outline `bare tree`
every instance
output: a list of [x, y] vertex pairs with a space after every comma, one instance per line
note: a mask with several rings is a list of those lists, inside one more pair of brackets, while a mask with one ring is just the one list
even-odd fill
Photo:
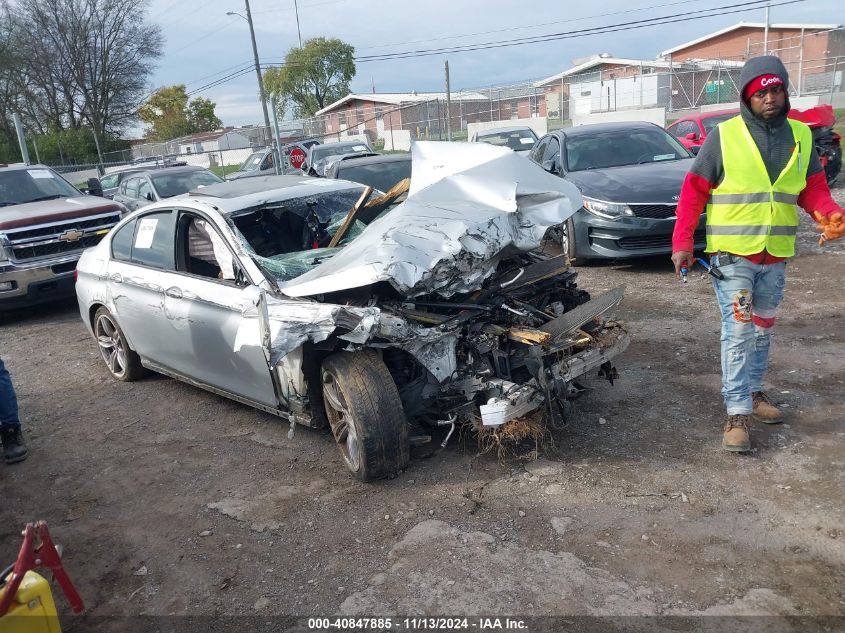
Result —
[[145, 21], [148, 0], [19, 0], [11, 10], [13, 52], [2, 79], [17, 88], [17, 109], [26, 115], [28, 125], [40, 131], [59, 130], [87, 124], [93, 131], [99, 155], [102, 160], [101, 138], [117, 134], [137, 119], [137, 109], [144, 99], [146, 85], [163, 45], [160, 27]]

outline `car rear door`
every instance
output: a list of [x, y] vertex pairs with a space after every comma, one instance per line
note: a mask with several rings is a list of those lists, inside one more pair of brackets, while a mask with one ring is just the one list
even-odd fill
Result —
[[144, 358], [166, 364], [169, 352], [166, 342], [160, 336], [166, 320], [163, 310], [164, 275], [175, 268], [175, 257], [173, 249], [173, 235], [175, 228], [175, 213], [157, 210], [141, 215], [119, 228], [111, 240], [112, 251], [107, 273], [108, 293], [112, 301], [117, 321], [133, 349]]

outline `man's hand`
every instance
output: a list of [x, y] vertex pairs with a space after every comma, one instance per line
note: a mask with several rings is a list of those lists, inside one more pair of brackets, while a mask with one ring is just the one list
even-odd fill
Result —
[[691, 269], [694, 263], [694, 258], [693, 253], [686, 251], [677, 251], [672, 254], [671, 259], [674, 264], [676, 277], [680, 278], [680, 271], [682, 267], [686, 267], [687, 269]]
[[823, 246], [825, 242], [841, 238], [845, 233], [845, 218], [843, 218], [843, 214], [839, 212], [835, 212], [828, 216], [823, 215], [821, 212], [817, 211], [812, 214], [817, 223], [816, 228], [823, 233], [819, 240], [819, 245]]

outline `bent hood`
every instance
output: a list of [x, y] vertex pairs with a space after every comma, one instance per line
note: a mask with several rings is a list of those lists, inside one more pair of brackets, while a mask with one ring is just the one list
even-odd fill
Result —
[[291, 297], [304, 297], [361, 287], [384, 281], [409, 297], [436, 292], [444, 297], [477, 290], [492, 273], [502, 257], [517, 250], [528, 251], [538, 248], [547, 229], [566, 220], [581, 206], [582, 200], [577, 188], [506, 149], [478, 143], [419, 142], [412, 146], [412, 182], [407, 200], [373, 222], [354, 240], [329, 260], [281, 286], [282, 293]]
[[566, 179], [576, 185], [584, 196], [610, 202], [623, 203], [657, 203], [676, 204], [682, 185], [693, 159], [681, 159], [672, 161], [647, 163], [636, 165], [570, 172], [566, 174]]

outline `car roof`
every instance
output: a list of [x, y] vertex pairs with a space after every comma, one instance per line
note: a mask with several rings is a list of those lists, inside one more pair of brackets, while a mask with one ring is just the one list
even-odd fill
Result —
[[642, 121], [633, 121], [629, 122], [614, 122], [591, 124], [565, 128], [557, 131], [567, 136], [572, 137], [592, 134], [597, 132], [618, 131], [641, 129], [664, 129], [653, 123]]
[[739, 114], [739, 108], [733, 108], [735, 109], [730, 109], [715, 111], [710, 111], [686, 116], [672, 122], [673, 124], [685, 121], [695, 121], [731, 114]]
[[334, 180], [296, 175], [270, 175], [228, 181], [199, 188], [177, 197], [183, 199], [187, 198], [212, 204], [224, 215], [245, 209], [266, 204], [270, 202], [277, 202], [295, 198], [352, 189], [363, 189], [363, 185], [340, 180]]
[[533, 131], [529, 126], [511, 126], [509, 127], [504, 127], [481, 130], [476, 133], [476, 137], [480, 137], [488, 135], [511, 132], [528, 130]]
[[37, 169], [53, 169], [47, 165], [39, 164], [32, 164], [28, 165], [24, 163], [14, 163], [10, 164], [0, 165], [0, 168], [7, 170], [14, 170]]
[[204, 168], [199, 166], [187, 165], [181, 166], [165, 167], [154, 169], [148, 169], [139, 170], [138, 174], [159, 176], [169, 174], [196, 171], [208, 171]]
[[401, 153], [399, 154], [379, 154], [361, 157], [355, 157], [343, 159], [338, 166], [338, 169], [357, 166], [395, 162], [411, 162], [411, 153]]
[[339, 147], [362, 145], [369, 146], [370, 145], [368, 141], [358, 140], [351, 141], [346, 141], [327, 143], [323, 143], [312, 146], [308, 148], [309, 152], [316, 148]]

